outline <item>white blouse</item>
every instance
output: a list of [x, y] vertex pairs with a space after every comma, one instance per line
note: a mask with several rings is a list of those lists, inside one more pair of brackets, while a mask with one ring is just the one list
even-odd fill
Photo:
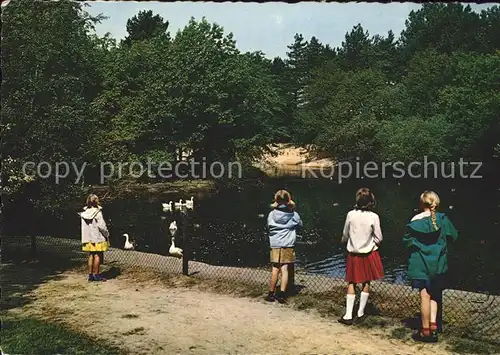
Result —
[[371, 211], [358, 210], [354, 209], [347, 214], [343, 232], [342, 243], [347, 242], [347, 251], [351, 253], [358, 253], [362, 254], [370, 252], [377, 249], [383, 238], [380, 225], [380, 220], [378, 215]]

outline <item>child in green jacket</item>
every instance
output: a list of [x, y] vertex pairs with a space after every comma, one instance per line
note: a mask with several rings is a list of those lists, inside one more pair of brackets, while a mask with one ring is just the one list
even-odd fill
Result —
[[403, 239], [405, 246], [410, 249], [411, 254], [409, 258], [408, 273], [413, 288], [419, 289], [421, 298], [421, 313], [422, 329], [413, 336], [413, 340], [424, 342], [437, 342], [437, 321], [438, 306], [444, 285], [444, 276], [448, 269], [447, 261], [448, 239], [457, 240], [458, 234], [450, 219], [443, 213], [436, 211], [440, 203], [438, 195], [432, 191], [425, 191], [420, 197], [420, 204], [422, 212], [413, 217], [407, 226], [408, 230]]

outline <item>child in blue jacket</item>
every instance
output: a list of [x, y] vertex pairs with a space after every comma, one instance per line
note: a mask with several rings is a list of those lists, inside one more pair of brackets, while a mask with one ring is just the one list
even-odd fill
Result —
[[[285, 303], [285, 293], [288, 282], [288, 265], [295, 263], [295, 254], [296, 230], [303, 225], [300, 216], [295, 210], [295, 205], [289, 192], [285, 190], [278, 190], [274, 197], [273, 210], [269, 213], [267, 221], [269, 232], [270, 250], [270, 261], [272, 265], [272, 273], [269, 288], [269, 292], [266, 298], [267, 301], [272, 302], [276, 299], [281, 303]], [[280, 271], [281, 271], [281, 282], [280, 293], [276, 293], [275, 291]]]

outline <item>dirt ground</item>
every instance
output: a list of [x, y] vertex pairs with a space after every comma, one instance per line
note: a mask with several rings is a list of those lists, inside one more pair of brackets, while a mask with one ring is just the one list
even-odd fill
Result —
[[125, 273], [103, 283], [88, 283], [83, 272], [68, 271], [30, 291], [31, 301], [22, 308], [11, 309], [10, 312], [56, 321], [95, 337], [101, 338], [135, 354], [326, 354], [449, 354], [443, 344], [431, 344], [423, 345], [390, 339], [373, 331], [344, 326], [331, 319], [322, 318], [312, 312], [298, 311], [277, 303], [269, 304], [261, 300], [218, 294], [194, 288], [170, 287], [158, 280], [129, 277]]

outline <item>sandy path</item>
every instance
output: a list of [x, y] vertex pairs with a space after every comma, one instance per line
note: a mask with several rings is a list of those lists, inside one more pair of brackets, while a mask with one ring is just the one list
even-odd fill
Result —
[[136, 354], [338, 354], [448, 354], [443, 345], [418, 345], [385, 338], [365, 330], [345, 327], [331, 320], [323, 319], [312, 313], [297, 311], [279, 304], [268, 304], [262, 301], [217, 294], [190, 288], [168, 288], [159, 282], [150, 281], [138, 283], [122, 275], [105, 283], [88, 283], [82, 275], [67, 271], [60, 280], [47, 282], [31, 292], [35, 302], [9, 312], [19, 312], [62, 322], [73, 328], [104, 338], [113, 343]]

